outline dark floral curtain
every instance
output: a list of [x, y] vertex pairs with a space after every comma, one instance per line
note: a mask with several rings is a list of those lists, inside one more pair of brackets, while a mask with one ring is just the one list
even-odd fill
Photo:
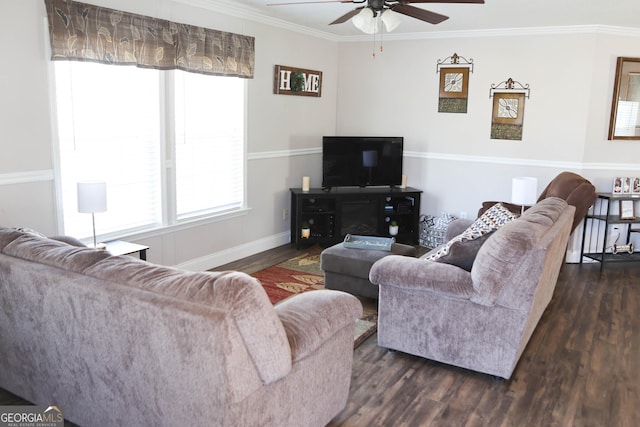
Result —
[[140, 67], [166, 70], [175, 69], [206, 74], [253, 78], [254, 71], [255, 41], [254, 37], [225, 32], [138, 15], [73, 1], [59, 0], [44, 0], [47, 8], [52, 55], [52, 60], [73, 60], [97, 62], [107, 64], [134, 65]]

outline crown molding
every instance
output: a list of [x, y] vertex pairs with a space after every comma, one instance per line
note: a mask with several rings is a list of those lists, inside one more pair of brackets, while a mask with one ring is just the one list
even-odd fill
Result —
[[173, 0], [176, 2], [220, 13], [220, 10], [224, 10], [223, 14], [239, 18], [245, 19], [271, 26], [304, 34], [319, 38], [337, 42], [341, 40], [340, 36], [330, 33], [321, 31], [265, 15], [256, 9], [245, 5], [241, 5], [236, 2], [229, 0]]
[[[576, 25], [574, 26], [532, 27], [512, 28], [487, 29], [477, 30], [449, 31], [437, 31], [413, 33], [385, 33], [384, 37], [386, 41], [438, 39], [467, 38], [500, 37], [529, 36], [552, 35], [589, 34], [598, 34], [631, 37], [640, 37], [640, 28], [620, 27], [601, 25]], [[340, 38], [340, 41], [371, 41], [371, 35], [359, 35], [355, 36], [345, 36]]]
[[[624, 27], [601, 25], [574, 25], [567, 26], [531, 27], [452, 31], [437, 31], [406, 33], [384, 33], [384, 39], [390, 41], [435, 39], [519, 36], [578, 34], [599, 34], [630, 37], [640, 37], [640, 28]], [[176, 2], [220, 13], [224, 9], [224, 14], [292, 31], [335, 42], [350, 42], [371, 41], [371, 35], [341, 36], [296, 24], [291, 22], [265, 15], [257, 9], [229, 0], [174, 0]]]

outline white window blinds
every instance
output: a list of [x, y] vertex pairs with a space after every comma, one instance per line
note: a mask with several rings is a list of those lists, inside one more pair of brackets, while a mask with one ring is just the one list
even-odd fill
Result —
[[107, 182], [107, 212], [96, 214], [96, 227], [98, 235], [119, 234], [173, 224], [184, 220], [242, 208], [244, 203], [244, 82], [237, 78], [199, 75], [180, 71], [170, 72], [78, 62], [55, 62], [57, 127], [59, 136], [59, 172], [62, 195], [64, 233], [82, 238], [92, 235], [91, 223], [85, 214], [77, 213], [77, 181], [99, 180]]
[[218, 210], [238, 208], [243, 204], [244, 106], [243, 81], [237, 78], [213, 78], [209, 76], [183, 72], [177, 72], [175, 82], [175, 110], [176, 184], [177, 214], [179, 219]]

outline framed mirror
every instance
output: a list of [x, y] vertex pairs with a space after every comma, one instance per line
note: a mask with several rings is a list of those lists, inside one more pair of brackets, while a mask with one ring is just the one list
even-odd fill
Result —
[[618, 57], [617, 61], [612, 104], [609, 131], [609, 140], [640, 139], [640, 58]]

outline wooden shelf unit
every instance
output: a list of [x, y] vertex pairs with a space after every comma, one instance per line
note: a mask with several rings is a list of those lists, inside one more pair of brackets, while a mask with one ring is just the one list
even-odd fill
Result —
[[[609, 226], [622, 225], [626, 228], [626, 242], [618, 242], [618, 244], [629, 244], [632, 233], [640, 232], [640, 228], [633, 228], [633, 224], [640, 224], [640, 219], [637, 215], [634, 219], [621, 219], [619, 214], [613, 212], [612, 208], [620, 202], [630, 200], [635, 203], [640, 200], [640, 195], [603, 193], [598, 193], [598, 197], [591, 210], [585, 218], [584, 223], [582, 241], [580, 263], [586, 258], [600, 262], [600, 268], [603, 268], [605, 263], [612, 262], [635, 262], [640, 261], [640, 252], [635, 249], [633, 253], [623, 252], [615, 254], [608, 251], [607, 241], [609, 237]], [[621, 238], [623, 235], [623, 230], [618, 230]], [[588, 240], [589, 248], [584, 248]]]

